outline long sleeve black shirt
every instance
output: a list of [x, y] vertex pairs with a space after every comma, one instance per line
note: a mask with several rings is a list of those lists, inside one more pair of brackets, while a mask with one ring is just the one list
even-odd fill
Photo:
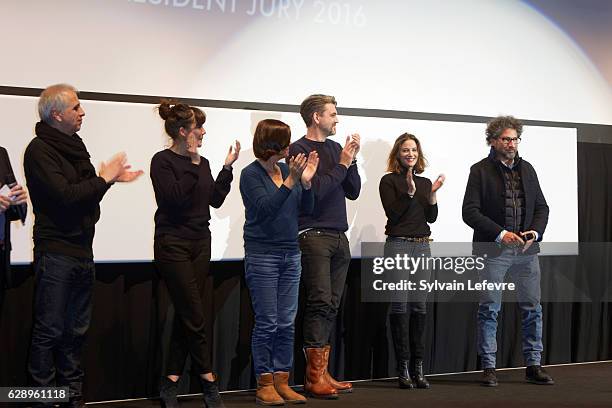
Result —
[[233, 176], [231, 170], [223, 168], [218, 175], [215, 181], [212, 176], [208, 160], [201, 156], [200, 165], [193, 164], [190, 158], [175, 153], [168, 148], [155, 154], [152, 158], [150, 172], [158, 208], [155, 214], [155, 237], [167, 234], [181, 238], [190, 239], [202, 239], [210, 236], [209, 222], [211, 217], [209, 206], [220, 208], [229, 192]]
[[416, 191], [412, 199], [408, 194], [408, 186], [405, 173], [388, 173], [382, 177], [379, 186], [379, 191], [381, 199], [387, 218], [385, 233], [388, 236], [421, 237], [428, 237], [431, 233], [428, 223], [433, 223], [437, 219], [438, 211], [437, 204], [429, 205], [432, 183], [428, 178], [413, 175]]

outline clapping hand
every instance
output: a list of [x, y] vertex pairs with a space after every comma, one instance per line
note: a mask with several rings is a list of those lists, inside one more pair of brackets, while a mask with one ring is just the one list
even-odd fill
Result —
[[414, 196], [414, 195], [416, 191], [416, 187], [413, 175], [413, 169], [414, 168], [410, 167], [407, 169], [406, 176], [406, 180], [408, 187], [408, 191], [407, 191], [410, 196]]
[[235, 142], [235, 146], [230, 145], [228, 153], [225, 160], [225, 166], [232, 166], [232, 165], [239, 157], [239, 155], [241, 147], [240, 143], [237, 139]]
[[294, 184], [299, 183], [305, 168], [306, 168], [307, 159], [304, 153], [298, 153], [298, 155], [293, 157], [289, 159], [289, 175], [288, 179], [291, 179], [291, 184], [290, 188], [292, 188]]
[[429, 200], [429, 203], [432, 205], [437, 203], [436, 192], [441, 188], [445, 181], [445, 176], [444, 174], [440, 174], [432, 185], [431, 192]]
[[107, 183], [122, 182], [129, 182], [133, 181], [143, 174], [143, 170], [135, 171], [128, 171], [132, 167], [127, 164], [127, 155], [123, 152], [121, 152], [116, 154], [106, 162], [101, 162], [99, 173], [100, 177], [104, 178]]
[[317, 152], [313, 150], [309, 154], [307, 159], [306, 166], [302, 173], [301, 180], [303, 187], [307, 190], [311, 188], [311, 182], [313, 177], [316, 172], [319, 162], [319, 157]]

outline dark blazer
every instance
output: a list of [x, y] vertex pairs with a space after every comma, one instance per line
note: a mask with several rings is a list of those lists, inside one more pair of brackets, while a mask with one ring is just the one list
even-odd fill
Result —
[[[474, 229], [473, 242], [493, 242], [504, 228], [505, 214], [505, 189], [501, 163], [491, 155], [471, 167], [463, 203], [462, 214], [464, 222]], [[535, 230], [539, 234], [538, 241], [542, 240], [548, 221], [549, 209], [540, 187], [536, 172], [531, 164], [517, 156], [516, 162], [523, 186], [525, 197], [524, 231]], [[535, 253], [539, 251], [539, 246], [533, 245], [533, 250], [527, 251]]]
[[[5, 229], [5, 243], [4, 248], [0, 248], [0, 287], [4, 287], [4, 285], [10, 286], [11, 280], [8, 272], [10, 269], [10, 252], [11, 248], [10, 237], [10, 221], [19, 220], [19, 215], [15, 207], [10, 207], [5, 213], [6, 218]], [[13, 173], [8, 154], [5, 148], [0, 147], [0, 187], [6, 183], [7, 174], [13, 174]], [[24, 209], [27, 209], [27, 205], [23, 204]]]

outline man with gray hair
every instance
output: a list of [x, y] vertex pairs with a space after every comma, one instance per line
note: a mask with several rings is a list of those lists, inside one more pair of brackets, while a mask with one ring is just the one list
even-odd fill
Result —
[[[76, 133], [80, 130], [85, 113], [77, 96], [78, 91], [70, 85], [61, 84], [48, 87], [40, 95], [38, 110], [41, 120], [35, 127], [36, 135], [25, 150], [24, 169], [35, 217], [33, 232], [36, 285], [33, 328], [28, 369], [34, 386], [46, 387], [51, 386], [69, 386], [69, 402], [61, 405], [67, 407], [84, 407], [82, 393], [83, 371], [80, 364], [82, 347], [91, 319], [93, 283], [95, 279], [92, 246], [96, 223], [100, 215], [99, 203], [114, 182], [131, 182], [141, 175], [143, 171], [130, 171], [125, 153], [120, 153], [101, 165], [98, 175], [90, 160], [90, 156], [82, 140]], [[40, 406], [53, 406], [50, 402]]]

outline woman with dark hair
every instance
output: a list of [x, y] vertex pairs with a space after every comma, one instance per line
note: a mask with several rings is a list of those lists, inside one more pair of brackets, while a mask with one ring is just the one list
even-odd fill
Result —
[[215, 377], [212, 372], [211, 353], [206, 319], [212, 319], [212, 316], [204, 316], [204, 302], [212, 297], [212, 285], [209, 278], [209, 266], [211, 254], [211, 239], [209, 226], [210, 214], [209, 206], [220, 208], [229, 192], [232, 179], [232, 165], [239, 157], [240, 143], [230, 147], [223, 167], [215, 181], [212, 176], [208, 160], [197, 153], [205, 133], [203, 126], [206, 116], [200, 109], [179, 103], [174, 105], [164, 101], [159, 107], [159, 114], [165, 122], [165, 131], [173, 139], [170, 147], [155, 154], [152, 159], [150, 172], [158, 208], [155, 215], [154, 259], [159, 272], [166, 285], [175, 309], [175, 316], [167, 358], [166, 372], [161, 381], [160, 395], [166, 407], [178, 407], [177, 394], [177, 383], [183, 370], [187, 355], [191, 356], [192, 368], [200, 375], [205, 405], [209, 407], [223, 407]]
[[[420, 141], [413, 135], [405, 133], [396, 139], [388, 158], [387, 169], [389, 173], [383, 176], [379, 185], [380, 197], [387, 217], [386, 232], [385, 256], [406, 255], [410, 257], [430, 256], [430, 230], [428, 223], [434, 223], [438, 213], [436, 193], [444, 182], [444, 176], [440, 175], [432, 186], [430, 179], [416, 175], [423, 172], [427, 163], [422, 151]], [[391, 304], [390, 323], [397, 363], [399, 388], [429, 388], [429, 384], [423, 374], [424, 342], [424, 334], [426, 314], [426, 291], [417, 291], [409, 295], [403, 291], [400, 299], [395, 298]], [[429, 280], [431, 272], [424, 267], [411, 275], [411, 281]]]
[[298, 213], [312, 213], [314, 206], [314, 198], [311, 188], [311, 182], [318, 165], [318, 154], [314, 151], [307, 157], [301, 153], [289, 159], [288, 164], [278, 162], [287, 157], [291, 134], [289, 126], [279, 120], [267, 119], [259, 122], [254, 135], [253, 148], [256, 160], [242, 170], [240, 180], [240, 189], [245, 208], [244, 240], [245, 244], [245, 277], [250, 293], [255, 316], [255, 325], [252, 335], [252, 352], [257, 383], [256, 403], [266, 405], [282, 405], [286, 402], [303, 403], [307, 400], [288, 386], [289, 373], [293, 365], [294, 322], [297, 311], [299, 286], [301, 271], [301, 255], [298, 242]]

